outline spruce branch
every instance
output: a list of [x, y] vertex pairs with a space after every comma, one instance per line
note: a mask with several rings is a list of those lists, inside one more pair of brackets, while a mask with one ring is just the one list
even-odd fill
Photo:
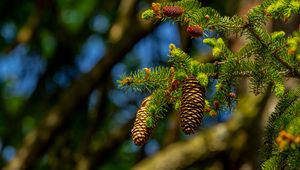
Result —
[[[220, 15], [217, 11], [209, 7], [202, 7], [194, 0], [184, 0], [170, 3], [153, 3], [151, 9], [147, 10], [142, 14], [142, 18], [155, 20], [156, 22], [170, 19], [187, 27], [187, 34], [194, 38], [204, 36], [203, 42], [212, 47], [212, 53], [216, 63], [200, 63], [193, 59], [183, 51], [171, 43], [169, 47], [170, 51], [169, 62], [171, 66], [168, 70], [166, 75], [162, 69], [155, 71], [144, 70], [123, 78], [119, 83], [123, 86], [127, 86], [137, 90], [146, 89], [151, 89], [152, 97], [147, 111], [152, 118], [163, 118], [168, 111], [172, 108], [181, 112], [181, 125], [185, 133], [189, 134], [194, 132], [200, 124], [202, 118], [205, 113], [215, 112], [224, 107], [232, 107], [236, 101], [236, 95], [233, 89], [237, 86], [237, 80], [241, 77], [248, 77], [250, 81], [252, 90], [256, 95], [265, 90], [271, 84], [276, 95], [283, 100], [286, 96], [288, 98], [285, 102], [291, 103], [285, 109], [280, 108], [282, 115], [276, 110], [270, 124], [266, 141], [267, 142], [265, 151], [269, 160], [263, 164], [263, 168], [270, 167], [296, 167], [297, 164], [291, 160], [291, 155], [300, 155], [294, 149], [290, 150], [287, 156], [282, 155], [277, 146], [274, 146], [275, 137], [279, 132], [281, 127], [295, 127], [295, 124], [290, 124], [291, 120], [296, 118], [296, 110], [300, 110], [300, 106], [298, 98], [300, 94], [295, 94], [297, 99], [294, 102], [289, 92], [286, 92], [284, 85], [284, 78], [289, 76], [300, 78], [299, 63], [300, 57], [299, 52], [300, 36], [297, 34], [292, 37], [285, 38], [285, 33], [281, 31], [270, 33], [264, 28], [265, 22], [274, 15], [281, 15], [285, 17], [290, 17], [292, 13], [299, 12], [298, 2], [291, 0], [291, 4], [296, 4], [295, 8], [290, 5], [287, 0], [266, 0], [260, 5], [251, 9], [248, 13], [246, 19], [238, 16], [229, 17]], [[208, 38], [204, 31], [208, 31], [214, 28], [219, 34], [230, 33], [246, 37], [248, 43], [237, 52], [232, 52], [227, 46], [223, 38]], [[217, 79], [216, 92], [210, 101], [212, 106], [206, 107], [211, 104], [205, 104], [205, 88], [208, 84], [209, 78]], [[294, 144], [298, 134], [294, 138], [287, 142]], [[283, 144], [279, 142], [279, 148], [283, 148]], [[287, 136], [280, 135], [283, 139]], [[164, 80], [164, 84], [159, 82]], [[275, 152], [275, 156], [271, 154]]]
[[126, 90], [131, 89], [135, 91], [142, 92], [146, 90], [146, 91], [150, 92], [154, 89], [159, 87], [163, 88], [167, 87], [170, 80], [170, 68], [164, 67], [157, 67], [153, 68], [145, 68], [129, 74], [128, 76], [124, 75], [122, 76], [120, 80], [118, 80], [119, 86], [119, 88]]
[[[233, 116], [228, 122], [221, 123], [215, 126], [208, 128], [197, 134], [189, 140], [177, 142], [170, 145], [164, 148], [152, 156], [145, 159], [136, 164], [133, 168], [135, 170], [158, 170], [162, 169], [167, 170], [184, 169], [188, 167], [193, 163], [200, 160], [205, 160], [210, 157], [235, 149], [242, 150], [245, 145], [245, 147], [249, 145], [248, 141], [240, 141], [238, 136], [245, 133], [245, 129], [253, 130], [251, 124], [256, 122], [255, 118], [260, 114], [254, 111], [254, 106], [248, 111], [252, 113], [244, 113], [237, 111]], [[258, 105], [264, 101], [263, 98], [256, 96], [253, 104]], [[238, 148], [231, 143], [242, 143], [240, 148]]]
[[283, 160], [282, 156], [278, 155], [275, 155], [273, 156], [262, 164], [262, 169], [265, 170], [280, 169], [280, 166], [279, 165], [282, 160]]
[[272, 18], [276, 18], [274, 19], [280, 18], [286, 20], [294, 13], [299, 13], [300, 9], [300, 2], [297, 0], [281, 0], [273, 1], [271, 0], [264, 3], [266, 15]]
[[[300, 78], [300, 73], [297, 69], [293, 67], [288, 63], [278, 56], [278, 52], [283, 48], [287, 46], [285, 45], [282, 47], [278, 47], [273, 53], [272, 51], [272, 56], [283, 65], [289, 70], [291, 74], [299, 78]], [[255, 37], [257, 41], [259, 41], [263, 48], [268, 48], [269, 44], [269, 43], [264, 42], [264, 41], [254, 29], [255, 28], [253, 28], [248, 25], [246, 27], [249, 32]]]
[[[277, 148], [274, 144], [276, 134], [279, 133], [279, 132], [283, 125], [287, 126], [282, 123], [287, 122], [283, 120], [290, 120], [294, 118], [295, 117], [291, 115], [297, 115], [300, 107], [300, 86], [298, 86], [298, 88], [289, 92], [287, 92], [284, 96], [280, 97], [280, 100], [276, 107], [274, 112], [271, 115], [268, 121], [268, 123], [265, 131], [265, 135], [264, 144], [262, 150], [262, 152], [265, 158], [268, 159], [273, 155], [272, 153], [278, 149], [275, 148]], [[300, 130], [297, 132], [300, 133]], [[299, 108], [295, 108], [295, 106], [297, 107]]]

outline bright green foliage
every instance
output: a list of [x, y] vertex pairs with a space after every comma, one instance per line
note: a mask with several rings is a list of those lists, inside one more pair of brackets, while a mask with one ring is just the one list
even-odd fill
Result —
[[288, 38], [287, 41], [288, 51], [288, 55], [289, 53], [288, 57], [291, 61], [295, 63], [300, 62], [300, 31], [296, 32], [295, 32], [293, 36]]
[[214, 38], [207, 38], [203, 40], [203, 44], [204, 43], [212, 47], [214, 47], [218, 44], [216, 44], [216, 39]]
[[145, 68], [138, 71], [127, 76], [123, 76], [121, 80], [118, 81], [120, 88], [126, 89], [130, 88], [135, 91], [142, 92], [147, 91], [151, 93], [151, 97], [149, 105], [147, 108], [148, 113], [147, 124], [148, 127], [152, 127], [157, 120], [164, 117], [166, 112], [170, 109], [170, 105], [177, 110], [179, 110], [180, 104], [180, 100], [182, 95], [181, 90], [181, 82], [186, 78], [190, 76], [196, 77], [200, 84], [204, 87], [206, 87], [208, 83], [208, 76], [211, 76], [215, 74], [215, 68], [213, 64], [201, 64], [195, 60], [192, 60], [189, 55], [188, 55], [178, 48], [173, 44], [169, 45], [170, 53], [170, 57], [169, 61], [172, 65], [172, 68], [165, 67]]
[[272, 170], [279, 169], [278, 163], [279, 165], [280, 161], [280, 157], [278, 156], [274, 156], [272, 157], [268, 160], [263, 163], [262, 165], [262, 169], [265, 170]]
[[298, 116], [295, 118], [290, 122], [289, 123], [287, 126], [287, 129], [286, 127], [287, 132], [293, 135], [298, 135], [300, 131], [300, 116]]
[[153, 11], [154, 10], [149, 9], [145, 11], [144, 11], [141, 18], [144, 19], [149, 19], [154, 17], [155, 15]]
[[183, 71], [177, 71], [175, 74], [175, 79], [181, 81], [183, 81], [187, 76], [187, 74]]
[[169, 102], [170, 98], [168, 92], [167, 93], [166, 89], [161, 89], [161, 88], [154, 91], [151, 96], [152, 96], [151, 100], [150, 101], [149, 107], [147, 108], [148, 112], [156, 118], [162, 118], [167, 110], [167, 105]]
[[265, 10], [265, 12], [269, 15], [270, 15], [274, 18], [288, 18], [290, 17], [292, 13], [296, 13], [300, 11], [300, 2], [297, 0], [278, 0], [268, 6]]
[[[248, 77], [251, 84], [251, 89], [254, 94], [258, 94], [264, 91], [267, 86], [273, 85], [273, 91], [280, 100], [275, 111], [271, 116], [266, 131], [263, 152], [266, 161], [262, 165], [262, 169], [278, 169], [283, 168], [294, 169], [299, 166], [299, 159], [300, 152], [297, 142], [290, 140], [287, 145], [287, 149], [282, 149], [282, 143], [276, 144], [275, 141], [279, 133], [286, 131], [292, 135], [296, 136], [300, 134], [299, 124], [300, 96], [300, 88], [291, 91], [287, 91], [284, 86], [284, 81], [286, 77], [293, 77], [300, 78], [300, 32], [296, 31], [292, 36], [286, 37], [285, 32], [281, 31], [270, 33], [265, 29], [265, 23], [268, 19], [279, 18], [286, 20], [294, 14], [298, 14], [300, 10], [300, 1], [296, 0], [265, 0], [259, 5], [249, 10], [246, 19], [236, 16], [229, 17], [220, 15], [217, 11], [209, 7], [201, 7], [197, 0], [184, 0], [176, 2], [156, 4], [156, 8], [148, 9], [142, 14], [142, 18], [158, 21], [164, 21], [167, 19], [171, 19], [183, 25], [199, 25], [205, 32], [213, 29], [220, 33], [232, 34], [242, 36], [247, 39], [247, 43], [237, 52], [232, 52], [226, 45], [225, 37], [216, 39], [212, 38], [204, 37], [203, 42], [212, 47], [212, 53], [215, 58], [215, 63], [200, 63], [194, 60], [187, 54], [172, 44], [169, 47], [171, 68], [160, 67], [154, 68], [147, 80], [143, 71], [139, 71], [126, 77], [119, 81], [122, 88], [127, 85], [133, 89], [149, 89], [153, 96], [149, 109], [150, 113], [160, 118], [169, 110], [169, 105], [178, 110], [180, 104], [181, 90], [181, 84], [184, 79], [190, 76], [195, 76], [201, 85], [207, 86], [209, 78], [217, 79], [216, 90], [212, 100], [217, 101], [224, 107], [228, 106], [230, 107], [233, 100], [229, 95], [237, 84], [239, 77]], [[178, 17], [171, 17], [165, 16], [161, 10], [164, 6], [175, 6], [183, 9], [183, 13]], [[152, 74], [158, 77], [151, 76]]]
[[277, 31], [279, 32], [274, 32], [271, 34], [272, 38], [272, 41], [275, 42], [278, 40], [279, 40], [285, 36], [285, 32], [281, 31]]
[[206, 87], [208, 84], [208, 76], [207, 75], [203, 73], [199, 73], [196, 78], [197, 78], [197, 79], [200, 83], [202, 86]]
[[153, 128], [156, 122], [155, 123], [155, 118], [151, 117], [153, 116], [148, 116], [150, 117], [147, 117], [146, 121], [147, 127], [152, 128]]
[[170, 70], [169, 68], [161, 67], [157, 67], [153, 69], [150, 69], [150, 73], [148, 76], [146, 71], [144, 70], [138, 70], [137, 72], [133, 73], [128, 76], [123, 76], [121, 80], [118, 81], [120, 88], [124, 88], [126, 90], [129, 86], [126, 85], [130, 85], [130, 88], [136, 91], [142, 92], [146, 90], [150, 91], [158, 87], [162, 88], [166, 88], [168, 85], [170, 77]]
[[285, 91], [284, 85], [281, 83], [275, 83], [274, 89], [275, 95], [279, 97], [283, 95], [284, 93], [284, 89]]

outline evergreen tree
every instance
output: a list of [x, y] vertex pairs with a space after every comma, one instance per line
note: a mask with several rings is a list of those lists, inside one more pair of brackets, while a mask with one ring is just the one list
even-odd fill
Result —
[[[143, 121], [147, 126], [143, 128], [154, 129], [158, 121], [166, 115], [172, 109], [177, 110], [180, 114], [182, 130], [187, 134], [193, 133], [198, 127], [204, 115], [213, 115], [221, 109], [234, 107], [233, 103], [238, 102], [234, 89], [237, 85], [239, 78], [244, 77], [249, 78], [252, 92], [256, 95], [265, 91], [267, 86], [271, 84], [274, 93], [280, 100], [274, 112], [270, 117], [264, 136], [264, 144], [262, 151], [265, 160], [262, 165], [262, 169], [278, 169], [282, 168], [295, 169], [300, 167], [300, 93], [300, 85], [295, 89], [286, 89], [284, 85], [285, 78], [289, 77], [300, 78], [300, 30], [295, 31], [292, 35], [287, 37], [283, 31], [269, 32], [265, 29], [265, 22], [271, 19], [280, 19], [287, 20], [293, 15], [299, 15], [300, 9], [300, 0], [266, 0], [249, 11], [245, 20], [237, 15], [230, 17], [222, 16], [215, 10], [209, 7], [202, 7], [197, 0], [182, 0], [182, 1], [162, 3], [152, 3], [152, 7], [142, 13], [142, 18], [156, 22], [164, 21], [170, 19], [186, 27], [187, 33], [193, 38], [204, 37], [203, 42], [211, 47], [215, 62], [211, 63], [199, 63], [175, 45], [170, 43], [169, 49], [170, 55], [169, 60], [170, 66], [160, 66], [153, 68], [146, 68], [124, 76], [119, 81], [120, 88], [129, 89], [141, 92], [150, 92], [151, 96], [147, 102], [147, 107], [142, 106], [144, 114]], [[223, 40], [230, 34], [241, 36], [247, 38], [247, 44], [235, 52], [231, 51]], [[205, 92], [210, 79], [217, 79], [216, 92], [209, 101], [205, 100]], [[210, 31], [216, 31], [221, 38], [207, 37]], [[133, 134], [134, 139], [138, 138]]]

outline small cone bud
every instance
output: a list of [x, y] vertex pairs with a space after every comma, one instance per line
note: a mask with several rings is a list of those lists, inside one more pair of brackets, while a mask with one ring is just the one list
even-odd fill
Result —
[[294, 143], [296, 144], [300, 144], [300, 135], [296, 136], [294, 139]]
[[215, 117], [219, 114], [214, 110], [211, 110], [209, 113], [210, 116]]
[[197, 25], [191, 26], [191, 25], [187, 27], [187, 33], [194, 38], [195, 38], [199, 37], [203, 35], [203, 30], [201, 26]]
[[218, 110], [220, 107], [220, 102], [217, 100], [216, 99], [213, 103], [215, 109]]
[[229, 97], [234, 98], [236, 98], [236, 93], [232, 92], [230, 92], [229, 95]]
[[180, 111], [181, 127], [185, 134], [191, 134], [195, 132], [199, 126], [202, 120], [204, 112], [205, 104], [205, 88], [202, 86], [200, 84], [196, 79], [195, 77], [189, 77], [184, 80], [182, 89], [182, 93], [181, 106]]
[[180, 17], [183, 13], [184, 12], [182, 8], [178, 6], [166, 6], [162, 8], [163, 13], [165, 16], [175, 18]]
[[158, 3], [152, 3], [152, 7], [151, 7], [155, 14], [161, 13], [160, 12], [161, 5]]
[[205, 19], [208, 20], [210, 19], [210, 16], [209, 15], [205, 15]]
[[145, 74], [145, 80], [147, 80], [149, 78], [151, 70], [148, 68], [144, 68]]
[[211, 110], [211, 108], [207, 107], [205, 107], [204, 111], [205, 113], [209, 113]]
[[152, 7], [151, 8], [156, 16], [157, 19], [161, 19], [161, 5], [158, 3], [152, 3]]

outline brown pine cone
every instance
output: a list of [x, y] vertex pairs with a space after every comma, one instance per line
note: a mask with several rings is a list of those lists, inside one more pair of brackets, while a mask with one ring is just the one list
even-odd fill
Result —
[[143, 145], [147, 142], [150, 137], [152, 133], [152, 131], [155, 127], [155, 124], [153, 127], [149, 128], [146, 123], [148, 115], [147, 110], [147, 106], [149, 105], [150, 97], [150, 96], [146, 98], [145, 98], [142, 103], [140, 108], [137, 112], [136, 117], [134, 124], [134, 125], [131, 131], [131, 135], [133, 140], [136, 145]]
[[195, 132], [199, 126], [202, 120], [204, 112], [205, 104], [205, 88], [202, 86], [200, 84], [195, 77], [189, 77], [184, 80], [182, 89], [182, 93], [181, 106], [180, 111], [181, 127], [185, 134], [191, 134]]
[[183, 13], [184, 11], [181, 7], [177, 6], [166, 6], [162, 8], [163, 14], [168, 17], [171, 17], [175, 18], [180, 17]]

